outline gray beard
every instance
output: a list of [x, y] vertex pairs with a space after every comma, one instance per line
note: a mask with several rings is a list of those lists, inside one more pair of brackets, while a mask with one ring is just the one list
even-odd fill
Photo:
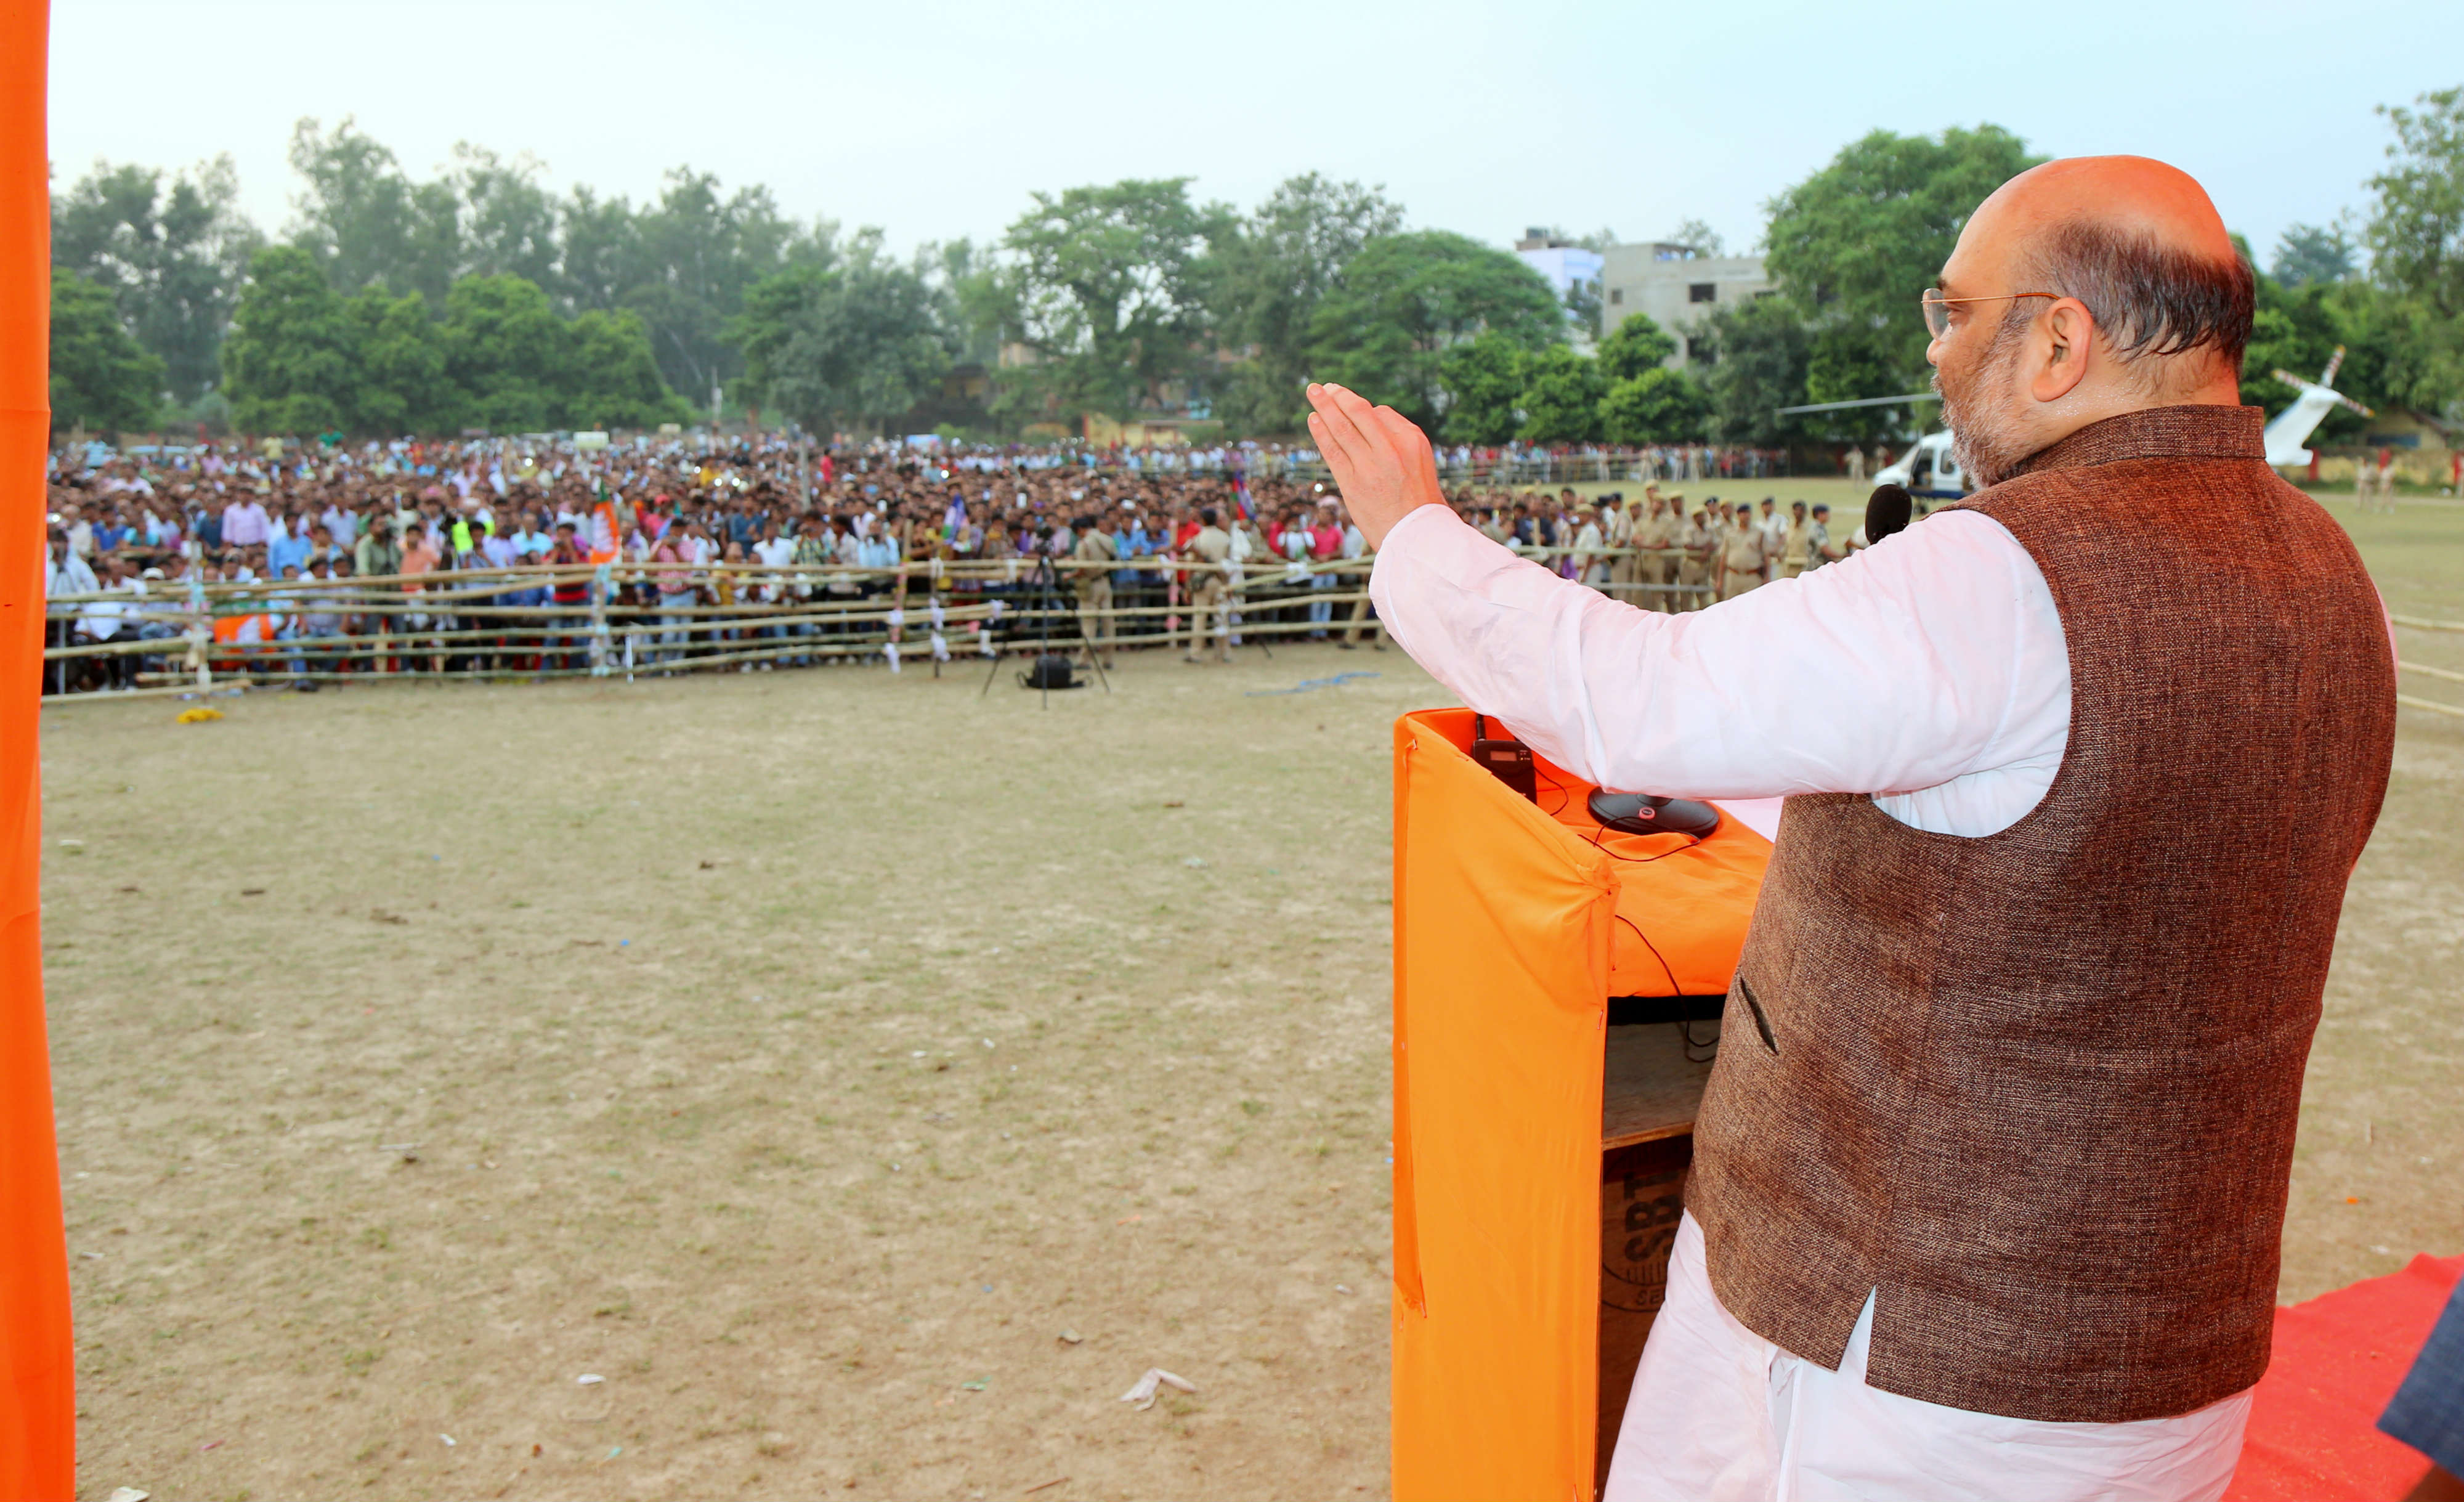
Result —
[[1961, 470], [1979, 490], [2008, 478], [2034, 451], [2014, 421], [2008, 417], [2014, 387], [2012, 357], [2017, 339], [2007, 337], [2007, 328], [1998, 331], [1975, 376], [1957, 391], [1947, 389], [1938, 367], [1930, 383], [1942, 401], [1942, 419], [1953, 434], [1952, 451]]

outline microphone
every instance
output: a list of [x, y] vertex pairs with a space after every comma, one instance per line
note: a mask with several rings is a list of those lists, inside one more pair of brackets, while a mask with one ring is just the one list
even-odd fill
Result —
[[1869, 546], [1877, 543], [1888, 537], [1905, 529], [1911, 520], [1912, 503], [1908, 491], [1902, 485], [1887, 483], [1874, 489], [1868, 501], [1863, 525]]

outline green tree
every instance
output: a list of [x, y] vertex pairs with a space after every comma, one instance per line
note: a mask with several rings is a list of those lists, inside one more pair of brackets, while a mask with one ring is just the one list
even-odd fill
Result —
[[145, 349], [125, 326], [111, 290], [55, 267], [51, 295], [49, 395], [54, 427], [77, 426], [104, 432], [149, 428], [160, 413], [165, 363]]
[[1717, 258], [1726, 254], [1723, 238], [1701, 218], [1689, 218], [1681, 222], [1667, 236], [1668, 243], [1687, 247], [1700, 258]]
[[275, 246], [258, 252], [250, 261], [249, 281], [239, 297], [232, 329], [223, 348], [224, 388], [231, 404], [233, 425], [243, 431], [260, 433], [315, 433], [343, 428], [359, 401], [358, 328], [312, 253], [296, 246]]
[[2464, 419], [2464, 87], [2420, 95], [2413, 107], [2383, 107], [2396, 139], [2387, 146], [2388, 167], [2369, 180], [2374, 198], [2363, 236], [2372, 252], [2371, 280], [2385, 295], [2373, 298], [2345, 285], [2339, 299], [2360, 376], [2387, 404]]
[[661, 369], [670, 385], [698, 404], [713, 387], [742, 374], [741, 356], [727, 332], [752, 284], [795, 262], [826, 258], [833, 229], [825, 224], [810, 231], [784, 216], [767, 188], [757, 187], [723, 192], [717, 177], [680, 166], [668, 173], [661, 198], [636, 215], [615, 268], [619, 287], [612, 304], [634, 308], [649, 328]]
[[2288, 288], [2299, 288], [2311, 283], [2334, 283], [2351, 276], [2357, 269], [2352, 240], [2342, 228], [2294, 224], [2280, 235], [2270, 268], [2273, 276]]
[[344, 300], [352, 377], [340, 425], [345, 431], [389, 437], [453, 431], [463, 423], [459, 394], [448, 373], [445, 337], [417, 292], [394, 296], [380, 285], [370, 285]]
[[1502, 445], [1512, 439], [1524, 420], [1520, 405], [1525, 387], [1526, 346], [1503, 332], [1485, 331], [1445, 348], [1440, 360], [1446, 399], [1441, 435], [1446, 441], [1485, 446]]
[[1377, 188], [1330, 180], [1313, 172], [1287, 180], [1222, 239], [1217, 251], [1210, 296], [1214, 317], [1225, 343], [1249, 351], [1218, 410], [1241, 431], [1288, 432], [1304, 427], [1307, 408], [1301, 393], [1309, 378], [1312, 319], [1346, 264], [1372, 239], [1398, 232], [1403, 211]]
[[575, 316], [568, 326], [566, 377], [560, 426], [572, 429], [647, 428], [665, 422], [690, 420], [693, 409], [662, 380], [647, 325], [631, 309], [609, 311], [592, 309]]
[[1719, 307], [1712, 315], [1694, 346], [1712, 357], [1702, 377], [1711, 409], [1710, 433], [1726, 441], [1767, 446], [1782, 445], [1803, 434], [1797, 421], [1778, 415], [1778, 408], [1804, 404], [1812, 336], [1803, 315], [1788, 298], [1779, 295]]
[[462, 206], [461, 275], [513, 275], [548, 289], [558, 287], [561, 278], [558, 207], [538, 182], [540, 165], [527, 154], [509, 163], [490, 151], [465, 142], [454, 146], [455, 165], [450, 180]]
[[176, 401], [193, 401], [218, 380], [220, 344], [231, 316], [249, 257], [263, 239], [238, 210], [236, 172], [228, 155], [168, 179], [158, 169], [102, 163], [53, 204], [53, 263], [111, 291], [123, 321], [145, 348], [164, 360], [167, 387]]
[[1525, 415], [1515, 436], [1542, 444], [1579, 444], [1595, 441], [1599, 434], [1601, 402], [1606, 387], [1597, 363], [1564, 345], [1551, 345], [1530, 353], [1524, 359], [1524, 389], [1519, 401]]
[[1023, 337], [1041, 358], [1023, 384], [1030, 402], [1064, 419], [1093, 409], [1126, 416], [1152, 402], [1161, 385], [1192, 375], [1207, 349], [1207, 253], [1231, 231], [1232, 210], [1221, 205], [1198, 205], [1189, 200], [1185, 177], [1068, 188], [1058, 195], [1035, 193], [1035, 207], [1009, 226], [1003, 244], [1017, 257], [1016, 283]]
[[744, 310], [730, 327], [745, 357], [747, 380], [764, 399], [812, 431], [878, 428], [930, 395], [951, 362], [935, 290], [921, 265], [901, 266], [883, 253], [880, 231], [867, 230], [851, 239], [840, 265], [793, 267], [758, 282], [744, 298]]
[[1662, 366], [1678, 352], [1677, 341], [1647, 316], [1638, 312], [1628, 316], [1599, 342], [1597, 353], [1604, 378], [1612, 383], [1627, 380]]
[[1972, 130], [1953, 127], [1937, 136], [1903, 136], [1879, 129], [1842, 149], [1830, 164], [1771, 200], [1766, 264], [1771, 276], [1802, 313], [1831, 330], [1820, 363], [1809, 371], [1808, 397], [1816, 402], [1893, 395], [1919, 388], [1929, 374], [1923, 356], [1928, 340], [1918, 306], [1919, 294], [1937, 276], [1969, 215], [1995, 188], [2039, 161], [2017, 136], [1989, 123]]
[[303, 182], [290, 239], [310, 253], [337, 290], [346, 293], [379, 283], [397, 293], [417, 291], [440, 307], [462, 264], [461, 208], [458, 193], [450, 180], [415, 184], [403, 172], [392, 151], [363, 132], [349, 116], [327, 132], [312, 118], [296, 123], [289, 150], [290, 164]]
[[544, 431], [557, 425], [563, 412], [563, 388], [572, 366], [569, 332], [541, 287], [523, 278], [503, 275], [460, 279], [450, 291], [443, 332], [447, 373], [456, 387], [467, 422], [498, 432]]
[[1707, 435], [1710, 414], [1709, 397], [1691, 371], [1655, 365], [1612, 383], [1597, 405], [1601, 435], [1611, 443], [1631, 446], [1699, 441]]
[[1427, 430], [1441, 427], [1448, 399], [1442, 359], [1450, 346], [1490, 331], [1526, 349], [1538, 350], [1566, 341], [1567, 320], [1548, 280], [1513, 255], [1448, 232], [1425, 231], [1378, 237], [1367, 243], [1347, 264], [1311, 320], [1311, 376], [1347, 386], [1375, 402], [1393, 406]]
[[646, 260], [635, 212], [626, 198], [601, 199], [590, 188], [578, 186], [556, 207], [560, 249], [559, 288], [561, 299], [576, 309], [609, 311], [624, 305], [637, 270]]
[[2373, 275], [2393, 289], [2423, 301], [2437, 317], [2452, 321], [2464, 320], [2464, 87], [2420, 95], [2414, 108], [2381, 106], [2397, 139], [2386, 148], [2390, 166], [2368, 181], [2376, 199], [2364, 235], [2374, 255]]

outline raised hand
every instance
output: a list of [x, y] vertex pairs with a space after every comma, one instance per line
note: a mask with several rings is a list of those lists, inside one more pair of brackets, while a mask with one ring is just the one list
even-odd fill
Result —
[[1376, 407], [1341, 386], [1311, 384], [1305, 392], [1314, 410], [1309, 421], [1312, 437], [1333, 473], [1348, 510], [1373, 547], [1381, 546], [1386, 534], [1409, 512], [1419, 506], [1444, 503], [1431, 446], [1420, 430], [1390, 407]]

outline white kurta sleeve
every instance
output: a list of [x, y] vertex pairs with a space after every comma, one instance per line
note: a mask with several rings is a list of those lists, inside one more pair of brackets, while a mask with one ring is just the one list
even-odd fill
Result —
[[[1748, 798], [1815, 792], [1902, 793], [1985, 778], [1949, 801], [1947, 827], [1972, 833], [2012, 822], [2010, 788], [1991, 785], [2013, 773], [2027, 785], [2022, 812], [2049, 783], [2067, 731], [2069, 674], [2057, 612], [2035, 562], [2000, 523], [1965, 510], [1936, 516], [1853, 558], [1687, 615], [1643, 610], [1571, 583], [1492, 542], [1442, 507], [1425, 506], [1402, 519], [1378, 551], [1372, 586], [1381, 619], [1401, 647], [1471, 707], [1495, 717], [1550, 760], [1602, 786], [1692, 797]], [[1944, 828], [1940, 819], [1892, 808], [1909, 823]]]

